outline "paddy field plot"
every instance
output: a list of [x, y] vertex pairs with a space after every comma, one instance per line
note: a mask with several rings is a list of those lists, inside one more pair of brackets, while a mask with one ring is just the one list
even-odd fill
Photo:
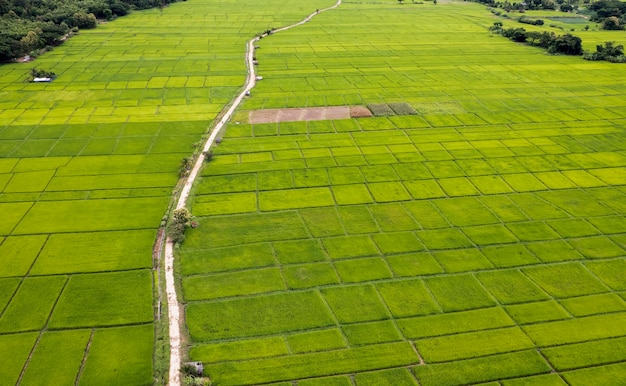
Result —
[[[167, 316], [157, 314], [158, 273], [153, 267], [152, 249], [160, 222], [169, 205], [178, 177], [178, 167], [183, 157], [189, 156], [213, 119], [241, 88], [247, 75], [244, 58], [246, 41], [266, 29], [296, 22], [317, 9], [330, 5], [331, 1], [295, 2], [270, 2], [234, 5], [211, 0], [194, 3], [175, 3], [161, 10], [140, 11], [81, 33], [30, 63], [3, 64], [0, 68], [0, 310], [0, 355], [4, 360], [0, 373], [1, 383], [28, 385], [42, 384], [131, 385], [162, 383], [168, 360], [155, 350], [155, 341], [159, 339], [156, 319]], [[48, 84], [27, 83], [23, 81], [32, 67], [49, 69], [59, 76]], [[233, 203], [235, 212], [249, 212], [249, 207]]]
[[[626, 374], [622, 342], [625, 336], [626, 215], [626, 74], [621, 66], [547, 54], [538, 48], [519, 46], [487, 31], [495, 19], [484, 7], [471, 3], [406, 4], [388, 3], [346, 3], [298, 28], [262, 39], [257, 57], [262, 78], [229, 127], [197, 184], [191, 208], [199, 214], [200, 227], [191, 231], [179, 254], [191, 359], [206, 362], [205, 374], [218, 384], [368, 385], [557, 384], [585, 385], [593, 378], [604, 384], [618, 383]], [[417, 115], [251, 124], [245, 119], [252, 110], [283, 108], [383, 104], [408, 103]]]

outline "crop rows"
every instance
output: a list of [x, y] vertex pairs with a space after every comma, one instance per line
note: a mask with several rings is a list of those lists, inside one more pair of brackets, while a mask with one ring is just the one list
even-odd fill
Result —
[[[493, 382], [500, 385], [618, 383], [626, 371], [624, 353], [626, 306], [626, 275], [625, 171], [623, 75], [617, 67], [553, 56], [488, 36], [491, 14], [480, 6], [466, 4], [405, 5], [346, 3], [297, 29], [278, 34], [260, 42], [258, 71], [264, 77], [231, 124], [196, 186], [191, 208], [201, 225], [189, 233], [179, 257], [191, 359], [205, 362], [205, 374], [219, 384], [372, 385], [454, 385]], [[271, 108], [364, 104], [380, 111], [379, 117], [329, 121], [248, 124], [248, 110]], [[383, 107], [407, 102], [418, 115], [384, 115]]]
[[[306, 5], [264, 2], [232, 13], [231, 6], [211, 1], [173, 4], [165, 9], [142, 11], [83, 32], [30, 63], [3, 64], [0, 68], [0, 257], [0, 355], [3, 359], [0, 375], [3, 384], [33, 385], [37, 384], [140, 385], [164, 382], [168, 360], [161, 343], [167, 338], [156, 320], [167, 316], [158, 314], [159, 271], [153, 267], [152, 250], [162, 218], [166, 212], [178, 177], [179, 162], [194, 150], [193, 144], [200, 141], [211, 121], [233, 97], [245, 80], [246, 71], [243, 56], [246, 40], [275, 23], [280, 25], [297, 20], [329, 2], [315, 1]], [[59, 76], [48, 85], [23, 82], [32, 67], [53, 71]]]

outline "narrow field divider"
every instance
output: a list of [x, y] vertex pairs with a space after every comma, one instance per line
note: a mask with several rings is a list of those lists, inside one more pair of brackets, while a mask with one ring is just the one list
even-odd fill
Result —
[[[248, 41], [246, 48], [246, 63], [248, 74], [247, 80], [242, 91], [228, 106], [227, 110], [219, 115], [218, 121], [214, 125], [210, 135], [197, 158], [193, 168], [184, 182], [175, 209], [185, 208], [192, 187], [199, 172], [205, 160], [205, 156], [215, 142], [220, 132], [244, 99], [256, 84], [256, 74], [254, 64], [255, 43], [269, 34], [263, 34]], [[169, 386], [180, 386], [181, 354], [181, 341], [180, 330], [181, 314], [175, 285], [174, 268], [174, 244], [168, 236], [165, 243], [165, 277], [168, 308], [170, 351]], [[316, 11], [301, 21], [294, 24], [273, 30], [272, 34], [280, 32], [305, 24], [318, 14], [338, 7], [342, 0], [338, 0], [333, 6]]]

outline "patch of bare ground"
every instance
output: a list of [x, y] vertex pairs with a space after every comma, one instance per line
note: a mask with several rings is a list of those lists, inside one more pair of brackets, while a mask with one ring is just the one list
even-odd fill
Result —
[[372, 117], [371, 113], [365, 106], [333, 106], [329, 107], [293, 108], [254, 110], [248, 113], [248, 122], [252, 124], [303, 121], [330, 120], [345, 119], [360, 117]]

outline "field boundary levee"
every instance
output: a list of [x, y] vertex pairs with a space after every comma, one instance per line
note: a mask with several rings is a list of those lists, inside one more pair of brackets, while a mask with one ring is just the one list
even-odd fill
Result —
[[[183, 184], [174, 209], [179, 209], [185, 207], [192, 187], [199, 172], [205, 160], [205, 156], [217, 139], [220, 132], [244, 99], [256, 84], [257, 79], [254, 64], [255, 43], [263, 37], [280, 32], [305, 24], [322, 12], [337, 8], [343, 0], [338, 0], [334, 5], [314, 12], [299, 22], [289, 25], [255, 37], [247, 42], [246, 49], [246, 65], [248, 74], [246, 83], [238, 96], [219, 114], [210, 131], [211, 133], [197, 157], [193, 167]], [[174, 242], [167, 236], [164, 252], [166, 293], [168, 308], [170, 354], [169, 386], [180, 386], [181, 354], [181, 312], [175, 284], [174, 267]]]

